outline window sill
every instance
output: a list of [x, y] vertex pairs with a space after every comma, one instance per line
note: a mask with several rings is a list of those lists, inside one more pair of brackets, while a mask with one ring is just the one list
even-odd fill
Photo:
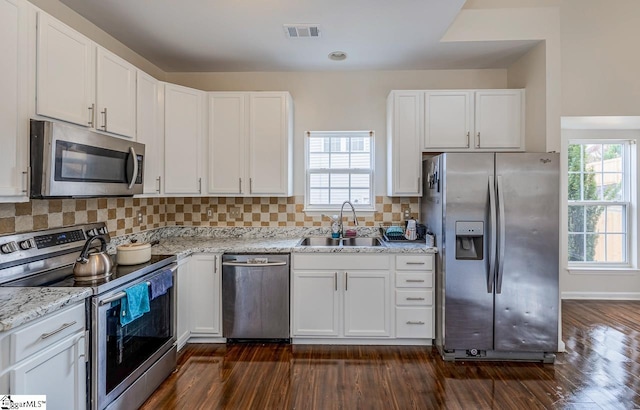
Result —
[[[315, 216], [321, 216], [325, 215], [330, 218], [333, 215], [340, 215], [340, 209], [328, 209], [314, 208], [310, 209], [306, 208], [302, 210], [306, 215], [314, 217]], [[369, 217], [373, 216], [375, 212], [375, 208], [366, 208], [362, 209], [355, 209], [356, 216], [365, 216]], [[343, 216], [350, 217], [352, 216], [352, 212], [350, 207], [345, 207], [343, 212]]]
[[636, 275], [640, 274], [640, 270], [632, 267], [613, 267], [609, 268], [605, 267], [567, 267], [566, 270], [569, 274], [574, 275]]

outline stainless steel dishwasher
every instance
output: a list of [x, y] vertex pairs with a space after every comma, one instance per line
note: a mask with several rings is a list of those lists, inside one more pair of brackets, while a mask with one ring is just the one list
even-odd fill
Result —
[[290, 279], [289, 262], [289, 254], [262, 254], [258, 255], [222, 255], [223, 335], [229, 341], [248, 341], [256, 339], [268, 339], [274, 341], [289, 341], [290, 337], [289, 324]]

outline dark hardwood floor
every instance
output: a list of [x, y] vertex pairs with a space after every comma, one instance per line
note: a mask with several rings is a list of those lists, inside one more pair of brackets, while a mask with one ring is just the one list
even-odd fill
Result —
[[640, 302], [588, 301], [563, 301], [563, 330], [566, 352], [558, 355], [555, 366], [532, 363], [444, 362], [431, 347], [269, 345], [189, 345], [180, 353], [178, 368], [144, 404], [144, 409], [457, 409], [640, 409]]

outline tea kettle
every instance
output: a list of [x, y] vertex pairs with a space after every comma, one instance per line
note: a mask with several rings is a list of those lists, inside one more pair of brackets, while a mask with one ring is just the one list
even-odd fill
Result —
[[[73, 270], [74, 276], [79, 279], [90, 279], [96, 277], [101, 277], [109, 274], [113, 263], [106, 251], [107, 243], [103, 235], [99, 235], [88, 239], [74, 265]], [[94, 240], [99, 240], [101, 243], [101, 247], [99, 252], [95, 252], [89, 253], [91, 244]]]

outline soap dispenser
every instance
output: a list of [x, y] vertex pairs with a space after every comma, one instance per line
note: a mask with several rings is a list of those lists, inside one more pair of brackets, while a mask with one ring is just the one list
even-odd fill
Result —
[[340, 229], [339, 216], [334, 214], [331, 218], [332, 222], [331, 227], [331, 232], [332, 230], [331, 237], [334, 238], [339, 238], [340, 236]]

